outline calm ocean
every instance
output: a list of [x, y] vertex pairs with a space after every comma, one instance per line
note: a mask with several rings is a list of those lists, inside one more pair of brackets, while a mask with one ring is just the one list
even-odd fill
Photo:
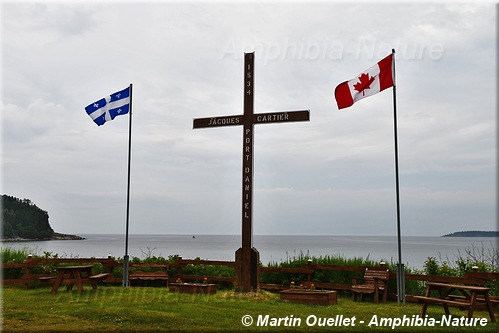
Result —
[[[397, 238], [393, 236], [270, 236], [254, 235], [254, 246], [258, 249], [262, 263], [279, 262], [294, 258], [301, 253], [312, 256], [330, 255], [348, 258], [367, 258], [377, 261], [398, 262]], [[234, 254], [241, 243], [240, 235], [129, 235], [129, 256], [143, 258], [150, 254], [156, 256], [166, 257], [177, 254], [187, 259], [197, 258], [215, 260], [234, 260]], [[498, 238], [458, 237], [402, 237], [402, 260], [409, 267], [421, 269], [426, 259], [432, 257], [453, 262], [459, 254], [466, 255], [466, 250], [475, 248], [486, 253], [497, 250]], [[60, 257], [106, 257], [110, 255], [116, 257], [124, 257], [125, 235], [109, 235], [89, 234], [84, 236], [85, 240], [62, 241], [6, 242], [2, 243], [2, 247], [27, 248], [34, 254], [43, 255], [45, 251], [59, 254]]]

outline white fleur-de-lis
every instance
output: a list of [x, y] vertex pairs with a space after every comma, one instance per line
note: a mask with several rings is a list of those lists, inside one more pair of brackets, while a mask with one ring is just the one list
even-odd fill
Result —
[[117, 111], [118, 114], [120, 114], [122, 110], [120, 107]]
[[99, 105], [98, 103], [94, 103], [93, 105], [96, 109], [97, 107], [98, 109]]
[[119, 100], [119, 97], [120, 99], [121, 93], [117, 93], [116, 96]]

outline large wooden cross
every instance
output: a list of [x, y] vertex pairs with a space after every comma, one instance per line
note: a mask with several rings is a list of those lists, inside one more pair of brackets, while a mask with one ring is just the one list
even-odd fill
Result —
[[309, 110], [277, 112], [254, 114], [254, 53], [245, 53], [244, 74], [244, 84], [243, 88], [244, 98], [244, 115], [238, 115], [194, 119], [193, 124], [194, 129], [198, 128], [243, 125], [243, 152], [242, 175], [242, 247], [236, 251], [236, 277], [235, 286], [236, 290], [246, 292], [259, 290], [259, 253], [252, 245], [252, 215], [253, 207], [252, 203], [253, 193], [253, 136], [254, 124], [289, 122], [308, 121], [310, 116]]

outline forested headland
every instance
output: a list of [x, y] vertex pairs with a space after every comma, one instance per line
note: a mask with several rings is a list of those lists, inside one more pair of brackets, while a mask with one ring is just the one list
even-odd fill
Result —
[[499, 231], [458, 231], [460, 232], [456, 232], [444, 235], [441, 237], [499, 237]]
[[2, 199], [2, 216], [3, 240], [40, 240], [63, 239], [82, 239], [81, 237], [72, 235], [67, 235], [56, 233], [49, 224], [49, 216], [48, 212], [38, 207], [30, 199], [21, 199], [3, 194]]

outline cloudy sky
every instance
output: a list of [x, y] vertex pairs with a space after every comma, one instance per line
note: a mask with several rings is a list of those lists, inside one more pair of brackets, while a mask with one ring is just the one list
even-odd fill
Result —
[[1, 4], [2, 86], [2, 193], [30, 200], [49, 213], [52, 227], [61, 233], [124, 233], [126, 216], [128, 116], [121, 116], [99, 128], [84, 111], [85, 106], [133, 83], [133, 113], [130, 233], [181, 234], [241, 234], [242, 126], [193, 130], [192, 118], [243, 114], [243, 52], [255, 52], [255, 113], [310, 109], [311, 122], [255, 125], [254, 196], [254, 233], [260, 235], [298, 234], [343, 235], [396, 235], [396, 216], [392, 88], [360, 101], [339, 112], [332, 94], [337, 84], [354, 77], [396, 49], [397, 102], [402, 235], [438, 235], [463, 230], [495, 230], [496, 170], [496, 4], [479, 0], [465, 4], [446, 2], [421, 4], [385, 2], [342, 3], [330, 2], [146, 2], [88, 1], [34, 2], [14, 1]]

